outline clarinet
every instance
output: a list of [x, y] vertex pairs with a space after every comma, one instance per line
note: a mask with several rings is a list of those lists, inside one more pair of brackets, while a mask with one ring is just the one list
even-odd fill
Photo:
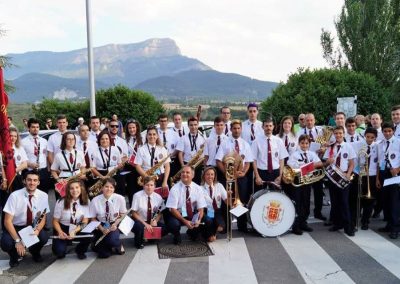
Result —
[[39, 140], [37, 149], [38, 153], [36, 160], [36, 164], [38, 165], [38, 170], [40, 166], [39, 162], [40, 158], [40, 146], [41, 148], [40, 144], [40, 140]]
[[156, 220], [156, 219], [158, 216], [165, 208], [164, 201], [158, 208], [156, 212], [154, 212], [154, 213], [151, 220], [153, 221]]
[[47, 208], [45, 208], [39, 217], [35, 222], [35, 225], [33, 226], [34, 230], [37, 230], [39, 225], [40, 225], [41, 222], [44, 218], [47, 212]]

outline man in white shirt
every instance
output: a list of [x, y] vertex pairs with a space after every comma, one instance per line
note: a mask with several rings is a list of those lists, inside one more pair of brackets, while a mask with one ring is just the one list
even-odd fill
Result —
[[189, 129], [187, 126], [183, 126], [182, 118], [182, 114], [178, 112], [175, 112], [173, 115], [173, 120], [174, 124], [173, 131], [174, 131], [180, 136], [178, 137], [183, 137], [189, 133]]
[[344, 140], [348, 143], [352, 143], [356, 142], [361, 141], [364, 139], [360, 134], [356, 132], [356, 122], [354, 118], [350, 117], [346, 119], [345, 126], [347, 131], [346, 132]]
[[167, 228], [174, 236], [174, 244], [181, 244], [180, 226], [185, 225], [188, 229], [187, 233], [192, 240], [196, 240], [201, 232], [200, 224], [204, 216], [204, 210], [207, 206], [201, 187], [192, 181], [194, 176], [194, 170], [189, 166], [184, 166], [181, 173], [181, 180], [171, 188], [167, 201], [166, 206], [169, 210], [169, 214], [167, 214]]
[[395, 105], [397, 106], [393, 106], [391, 110], [391, 114], [392, 122], [393, 122], [395, 131], [394, 136], [400, 139], [400, 105]]
[[40, 173], [40, 178], [41, 190], [47, 193], [50, 186], [49, 182], [49, 178], [50, 174], [47, 163], [47, 140], [39, 136], [40, 124], [38, 120], [34, 118], [30, 118], [28, 121], [28, 127], [29, 135], [23, 139], [22, 139], [21, 143], [27, 155], [28, 159], [28, 170], [36, 170]]
[[39, 179], [39, 175], [37, 171], [28, 171], [25, 175], [24, 179], [26, 186], [25, 188], [15, 191], [10, 195], [4, 208], [3, 213], [5, 216], [3, 233], [1, 239], [1, 249], [9, 254], [10, 258], [10, 267], [18, 266], [19, 262], [19, 257], [23, 257], [25, 254], [25, 247], [18, 234], [18, 232], [28, 226], [32, 226], [35, 235], [39, 238], [39, 242], [33, 245], [28, 248], [35, 262], [43, 262], [40, 252], [43, 246], [47, 243], [48, 237], [47, 233], [43, 230], [42, 230], [46, 222], [46, 214], [50, 212], [47, 194], [37, 188], [40, 182]]
[[[376, 142], [379, 142], [384, 139], [384, 135], [383, 135], [381, 126], [382, 124], [382, 119], [380, 114], [378, 113], [373, 113], [371, 116], [371, 120], [370, 122], [371, 126], [377, 130], [378, 134], [377, 139], [376, 137]], [[362, 134], [364, 137], [364, 135], [365, 130]]]
[[263, 129], [262, 122], [257, 119], [259, 113], [258, 109], [258, 105], [254, 103], [250, 103], [247, 107], [247, 111], [248, 119], [242, 123], [242, 130], [241, 137], [251, 146], [252, 142], [259, 136], [262, 136], [264, 132]]
[[97, 143], [97, 137], [101, 131], [100, 126], [100, 118], [96, 116], [91, 116], [90, 121], [90, 134], [89, 139], [94, 142]]
[[[220, 117], [224, 124], [224, 128], [222, 132], [225, 136], [231, 136], [230, 127], [231, 120], [230, 122], [231, 116], [231, 111], [229, 107], [227, 106], [223, 106], [220, 110]], [[211, 130], [209, 137], [210, 138], [214, 136], [216, 132], [215, 125]]]
[[68, 123], [66, 116], [62, 114], [59, 114], [57, 118], [57, 123], [58, 131], [51, 135], [48, 141], [47, 147], [48, 159], [48, 163], [51, 165], [53, 163], [55, 155], [61, 151], [60, 149], [62, 137], [63, 134], [67, 131]]

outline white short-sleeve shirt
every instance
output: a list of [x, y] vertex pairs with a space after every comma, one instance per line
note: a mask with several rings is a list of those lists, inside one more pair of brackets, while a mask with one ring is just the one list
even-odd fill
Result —
[[[47, 166], [47, 140], [39, 136], [36, 137], [37, 141], [37, 144], [35, 144], [34, 138], [31, 134], [25, 138], [21, 140], [21, 144], [23, 147], [26, 153], [29, 163], [36, 163], [39, 157], [39, 167], [40, 169], [48, 167]], [[38, 157], [34, 154], [37, 150], [38, 156]]]
[[[67, 149], [56, 154], [52, 165], [51, 166], [51, 170], [56, 171], [60, 171], [60, 177], [64, 177], [63, 178], [72, 176], [78, 173], [78, 170], [83, 167], [86, 167], [86, 163], [84, 157], [83, 152], [76, 150], [69, 152]], [[70, 158], [70, 154], [72, 154], [73, 159], [73, 163], [71, 163]]]
[[343, 172], [347, 172], [349, 163], [349, 160], [352, 160], [356, 158], [356, 155], [353, 148], [350, 143], [343, 142], [339, 144], [341, 145], [339, 152], [338, 149], [338, 143], [337, 143], [330, 147], [325, 151], [324, 157], [325, 159], [330, 158], [331, 153], [333, 155], [332, 157], [334, 160], [333, 164], [337, 163], [336, 162], [337, 157], [340, 155], [340, 168]]
[[[380, 170], [384, 170], [387, 164], [388, 167], [392, 168], [396, 168], [400, 167], [400, 139], [398, 139], [394, 136], [393, 136], [388, 140], [384, 139], [379, 142], [378, 147], [378, 154], [379, 166]], [[387, 143], [389, 140], [389, 147], [387, 147]]]
[[[137, 154], [135, 160], [135, 164], [140, 165], [143, 169], [145, 171], [149, 169], [160, 161], [168, 156], [168, 151], [164, 148], [166, 147], [158, 146], [150, 146], [150, 145], [146, 143], [138, 149]], [[165, 163], [171, 162], [169, 157], [160, 168], [160, 174], [165, 172], [163, 171], [165, 171], [164, 167]], [[154, 157], [153, 164], [151, 164], [151, 155], [152, 147], [155, 147]]]
[[[103, 194], [97, 196], [90, 202], [89, 211], [89, 218], [95, 218], [101, 222], [113, 222], [122, 214], [127, 213], [125, 198], [119, 194], [113, 193], [108, 200], [107, 200]], [[109, 217], [106, 216], [106, 201], [108, 201], [109, 207]]]
[[[139, 214], [142, 219], [146, 221], [147, 220], [148, 204], [148, 197], [149, 197], [144, 190], [142, 190], [136, 193], [135, 193], [133, 197], [131, 209], [135, 212]], [[151, 213], [152, 218], [154, 217], [153, 216], [159, 209], [163, 204], [164, 202], [161, 196], [154, 192], [150, 195], [150, 200], [152, 212]]]
[[122, 156], [128, 156], [128, 147], [125, 139], [122, 138], [118, 136], [115, 137], [110, 139], [115, 139], [114, 142], [115, 148], [116, 146]]
[[211, 185], [212, 189], [212, 196], [210, 196], [210, 186], [206, 182], [202, 187], [205, 199], [207, 204], [207, 208], [213, 208], [213, 200], [215, 200], [218, 208], [221, 208], [222, 200], [226, 200], [227, 198], [227, 193], [224, 187], [221, 183], [217, 183], [213, 185]]
[[306, 164], [306, 160], [308, 164], [309, 163], [311, 162], [316, 163], [321, 161], [317, 154], [315, 152], [311, 151], [303, 151], [299, 149], [297, 150], [291, 154], [288, 161], [288, 165], [294, 169], [298, 169], [302, 166]]
[[[183, 158], [184, 162], [186, 162], [190, 161], [192, 157], [196, 155], [197, 151], [199, 151], [201, 147], [206, 141], [206, 140], [200, 132], [198, 132], [198, 133], [195, 137], [195, 143], [193, 143], [193, 135], [190, 133], [188, 133], [184, 136], [180, 140], [177, 146], [177, 150], [181, 152], [183, 152]], [[204, 152], [203, 155], [201, 156], [204, 156]]]
[[54, 155], [61, 151], [60, 146], [61, 148], [61, 143], [63, 134], [59, 131], [57, 131], [49, 137], [48, 143], [47, 146], [47, 150], [48, 152], [52, 152]]
[[[298, 138], [294, 135], [291, 133], [287, 134], [283, 133], [282, 137], [279, 137], [279, 135], [276, 136], [281, 139], [289, 155], [289, 156], [295, 152], [297, 150], [298, 146]], [[285, 142], [287, 138], [288, 144], [286, 148], [285, 143]]]
[[[13, 216], [13, 224], [17, 226], [25, 226], [27, 222], [27, 211], [29, 200], [29, 194], [26, 189], [27, 188], [23, 188], [12, 192], [7, 201], [3, 211]], [[38, 189], [36, 189], [31, 200], [32, 205], [31, 208], [33, 214], [33, 218], [37, 218], [46, 208], [48, 214], [50, 212], [48, 200], [48, 195], [44, 192]]]
[[117, 147], [113, 146], [109, 146], [111, 147], [107, 148], [108, 156], [106, 153], [106, 148], [100, 147], [99, 147], [94, 151], [92, 159], [93, 163], [93, 166], [98, 170], [110, 170], [110, 168], [114, 168], [115, 167], [120, 163], [121, 163], [121, 155]]
[[[160, 130], [162, 129], [158, 128], [158, 132], [159, 138], [170, 154], [174, 153], [176, 149], [178, 142], [179, 144], [180, 138], [179, 136], [174, 130], [170, 129], [165, 130], [167, 131]], [[164, 133], [165, 131], [165, 139], [166, 145], [164, 145]]]
[[73, 212], [73, 204], [75, 201], [71, 201], [71, 204], [69, 209], [64, 209], [64, 199], [58, 200], [55, 206], [53, 218], [59, 219], [60, 223], [68, 227], [71, 223], [71, 217], [72, 215], [72, 220], [76, 222], [73, 223], [77, 224], [81, 223], [84, 218], [89, 218], [89, 205], [81, 205], [79, 199], [75, 202], [77, 203], [76, 207], [76, 211], [74, 215]]
[[22, 146], [18, 147], [18, 149], [15, 145], [13, 146], [14, 152], [14, 158], [16, 165], [16, 167], [20, 166], [23, 162], [27, 162], [28, 160], [27, 154]]
[[[359, 163], [363, 164], [361, 165], [366, 165], [365, 156], [363, 155], [359, 155], [360, 151], [367, 153], [368, 149], [368, 146], [365, 140], [364, 140], [352, 143], [351, 144], [356, 154], [356, 158], [354, 161], [354, 168], [353, 172], [359, 174], [360, 169], [359, 168]], [[369, 155], [369, 176], [376, 176], [377, 172], [378, 160], [378, 144], [374, 141], [369, 147], [370, 151]]]
[[[251, 145], [254, 140], [259, 136], [263, 136], [264, 135], [263, 124], [261, 121], [257, 120], [253, 123], [250, 121], [251, 120], [247, 120], [242, 123], [242, 131], [241, 136], [245, 141]], [[252, 135], [251, 129], [252, 125], [253, 124], [254, 133], [254, 135]]]
[[274, 170], [279, 169], [280, 165], [280, 160], [287, 158], [289, 156], [287, 151], [281, 139], [277, 137], [272, 135], [268, 137], [264, 135], [263, 137], [258, 137], [253, 143], [251, 147], [254, 158], [257, 163], [257, 168], [261, 170], [268, 170], [268, 143], [267, 139], [270, 139], [271, 154], [272, 160], [272, 165]]
[[[207, 139], [206, 144], [204, 150], [204, 156], [208, 156], [207, 165], [214, 166], [216, 166], [216, 160], [215, 158], [218, 151], [221, 146], [227, 137], [225, 134], [218, 135], [216, 134], [213, 136], [211, 136]], [[220, 145], [217, 145], [218, 139], [219, 136], [220, 138]]]
[[218, 151], [216, 155], [215, 160], [223, 161], [224, 156], [234, 151], [235, 151], [235, 140], [239, 141], [238, 142], [239, 148], [239, 154], [242, 158], [243, 160], [243, 164], [247, 162], [249, 163], [253, 162], [253, 154], [251, 150], [250, 146], [246, 141], [241, 138], [240, 137], [236, 139], [232, 137], [228, 137], [222, 144]]
[[[172, 208], [182, 210], [182, 208], [186, 208], [186, 185], [180, 181], [171, 188], [167, 201], [166, 206], [168, 208]], [[193, 210], [207, 207], [202, 188], [198, 185], [193, 182], [189, 186], [189, 195], [191, 202]]]

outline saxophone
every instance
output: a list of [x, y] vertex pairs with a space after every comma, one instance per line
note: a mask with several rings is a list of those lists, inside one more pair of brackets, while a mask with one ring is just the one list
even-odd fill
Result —
[[[154, 174], [164, 163], [170, 156], [170, 154], [168, 154], [168, 155], [157, 163], [152, 167], [145, 172], [145, 176], [149, 176], [153, 178], [156, 182], [158, 180], [158, 176]], [[145, 177], [142, 176], [138, 177], [137, 182], [139, 186], [143, 186], [144, 184], [144, 178]]]
[[[101, 191], [102, 183], [103, 179], [99, 179], [96, 183], [89, 188], [88, 193], [90, 197], [96, 197]], [[105, 177], [105, 178], [109, 178], [113, 176], [118, 172], [119, 168], [120, 167], [115, 167], [113, 170], [109, 171]]]
[[[201, 145], [199, 150], [190, 160], [185, 166], [189, 166], [195, 169], [204, 161], [205, 157], [203, 156], [202, 155], [204, 151], [205, 143]], [[180, 180], [180, 176], [183, 169], [182, 167], [174, 176], [170, 178], [171, 187], [172, 185], [173, 187], [175, 183]]]

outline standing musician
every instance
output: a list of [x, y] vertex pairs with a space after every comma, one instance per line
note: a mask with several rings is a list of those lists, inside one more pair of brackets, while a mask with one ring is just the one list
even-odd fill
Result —
[[97, 143], [97, 138], [101, 131], [100, 126], [100, 118], [96, 116], [91, 116], [90, 119], [90, 134], [89, 139], [94, 142]]
[[[54, 179], [60, 183], [61, 179], [69, 178], [78, 174], [86, 167], [86, 164], [83, 152], [77, 150], [75, 146], [76, 146], [76, 139], [75, 135], [71, 132], [65, 132], [62, 137], [61, 146], [60, 145], [61, 152], [57, 153], [51, 166], [51, 172]], [[83, 175], [81, 178], [85, 178]]]
[[[284, 116], [286, 117], [283, 117], [280, 123], [279, 133], [277, 135], [282, 141], [289, 155], [292, 155], [297, 149], [298, 144], [298, 140], [295, 134], [294, 129], [294, 122], [293, 117], [289, 116]], [[287, 160], [284, 161], [287, 162]]]
[[[231, 131], [232, 135], [226, 139], [219, 149], [215, 157], [219, 170], [226, 176], [226, 170], [225, 165], [223, 161], [225, 156], [235, 151], [239, 155], [240, 155], [243, 161], [242, 171], [237, 171], [237, 182], [240, 201], [244, 204], [248, 202], [252, 193], [251, 188], [248, 187], [248, 183], [246, 175], [250, 167], [250, 165], [253, 161], [253, 157], [251, 149], [249, 144], [245, 140], [241, 138], [242, 124], [240, 120], [232, 120], [231, 125]], [[237, 220], [238, 230], [244, 232], [248, 232], [247, 225], [247, 214], [242, 214]]]
[[[177, 146], [179, 163], [180, 163], [181, 167], [187, 163], [195, 156], [202, 146], [205, 147], [206, 140], [203, 136], [198, 129], [199, 124], [197, 118], [192, 116], [188, 120], [188, 124], [190, 132], [185, 135], [180, 141]], [[200, 184], [201, 180], [202, 166], [198, 166], [195, 170], [194, 182]], [[203, 154], [200, 156], [204, 156], [204, 152]]]
[[[117, 147], [110, 145], [111, 138], [108, 130], [103, 130], [98, 136], [98, 147], [96, 151], [94, 151], [93, 158], [93, 164], [94, 168], [92, 170], [93, 174], [98, 178], [105, 179], [108, 174], [112, 171], [116, 170], [117, 168], [120, 169], [124, 166], [122, 159], [121, 154]], [[117, 187], [117, 192], [123, 192], [123, 189], [118, 189]]]
[[[84, 167], [89, 170], [92, 166], [92, 158], [97, 148], [98, 148], [97, 143], [90, 139], [90, 131], [88, 125], [84, 124], [82, 124], [79, 128], [79, 136], [76, 143], [76, 149], [82, 152], [83, 153], [86, 166]], [[85, 181], [85, 187], [88, 188], [94, 184], [94, 180], [92, 175], [89, 175]]]
[[143, 240], [144, 230], [145, 230], [151, 233], [153, 232], [153, 227], [161, 227], [162, 235], [166, 235], [165, 225], [160, 222], [162, 215], [161, 211], [164, 209], [164, 201], [162, 197], [158, 194], [154, 192], [155, 187], [155, 183], [152, 177], [148, 176], [144, 178], [144, 185], [143, 190], [136, 193], [133, 197], [132, 207], [131, 208], [133, 212], [132, 215], [135, 221], [132, 231], [135, 236], [134, 242], [137, 249], [141, 249], [144, 247]]
[[[375, 141], [377, 134], [376, 128], [368, 127], [365, 132], [365, 139], [352, 143], [351, 143], [357, 156], [355, 160], [354, 175], [352, 186], [350, 190], [350, 208], [353, 226], [357, 225], [357, 206], [358, 198], [361, 198], [360, 204], [362, 212], [361, 223], [361, 230], [367, 230], [372, 211], [375, 204], [377, 195], [376, 182], [376, 178], [378, 166], [378, 145]], [[359, 196], [359, 177], [360, 171], [364, 171], [368, 169], [368, 172], [362, 178], [361, 183], [362, 187], [360, 193], [364, 196], [368, 194], [368, 190], [370, 191], [371, 199], [366, 199]], [[362, 156], [361, 152], [367, 153], [368, 157]], [[366, 169], [361, 169], [360, 166], [366, 166]]]
[[393, 106], [391, 110], [391, 116], [392, 122], [394, 126], [395, 131], [394, 136], [400, 139], [400, 105], [395, 105], [397, 106]]
[[[68, 181], [66, 188], [66, 196], [57, 202], [54, 210], [53, 221], [54, 235], [58, 237], [53, 240], [52, 246], [52, 250], [58, 259], [61, 259], [65, 257], [68, 243], [75, 237], [88, 222], [89, 212], [89, 200], [83, 182], [77, 179]], [[78, 259], [85, 259], [87, 250], [91, 240], [90, 238], [80, 238], [78, 244], [75, 249]]]
[[13, 192], [10, 196], [5, 205], [3, 212], [5, 216], [3, 233], [1, 239], [1, 249], [9, 254], [10, 258], [10, 267], [15, 267], [19, 265], [19, 258], [24, 256], [26, 253], [25, 247], [18, 234], [18, 231], [28, 226], [33, 226], [34, 234], [39, 238], [39, 242], [29, 247], [29, 250], [35, 262], [42, 262], [43, 260], [40, 252], [43, 246], [47, 243], [48, 237], [47, 233], [43, 230], [42, 230], [46, 222], [46, 214], [44, 214], [45, 210], [49, 213], [48, 195], [37, 188], [40, 183], [39, 179], [39, 175], [37, 171], [29, 171], [25, 173], [24, 179], [26, 187]]
[[141, 133], [141, 126], [139, 122], [135, 120], [128, 120], [128, 121], [125, 127], [125, 137], [128, 149], [128, 161], [125, 165], [124, 170], [130, 171], [126, 176], [126, 180], [127, 186], [126, 191], [127, 197], [128, 195], [129, 204], [132, 205], [132, 201], [133, 195], [137, 192], [141, 190], [141, 187], [137, 184], [137, 180], [139, 176], [134, 163], [138, 150], [143, 144]]
[[226, 229], [226, 224], [224, 216], [221, 207], [222, 201], [227, 202], [227, 193], [223, 185], [217, 181], [217, 173], [214, 167], [209, 166], [205, 168], [202, 177], [202, 187], [204, 195], [205, 200], [207, 204], [205, 215], [205, 222], [206, 230], [208, 234], [206, 237], [209, 242], [215, 241], [217, 232], [222, 232]]
[[39, 136], [40, 124], [38, 120], [34, 118], [30, 118], [27, 123], [28, 127], [29, 134], [26, 138], [22, 139], [21, 143], [27, 155], [28, 161], [28, 170], [32, 170], [34, 169], [38, 171], [40, 175], [41, 190], [47, 193], [49, 188], [49, 171], [47, 163], [47, 140]]
[[51, 135], [49, 138], [47, 146], [48, 160], [49, 165], [53, 164], [54, 159], [56, 154], [60, 152], [61, 151], [60, 147], [63, 134], [67, 132], [68, 122], [66, 116], [62, 114], [61, 114], [57, 116], [57, 125], [58, 131]]
[[351, 143], [361, 141], [364, 139], [362, 135], [356, 132], [356, 122], [354, 118], [350, 117], [348, 118], [347, 118], [345, 123], [346, 129], [345, 139], [344, 137], [345, 142]]
[[[178, 246], [181, 242], [180, 228], [183, 225], [188, 228], [187, 233], [192, 241], [196, 240], [203, 230], [200, 226], [204, 216], [204, 210], [207, 206], [201, 187], [192, 181], [194, 176], [194, 170], [189, 166], [185, 165], [182, 170], [180, 181], [171, 188], [166, 205], [169, 210], [169, 214], [167, 214], [167, 225], [168, 231], [172, 233], [174, 237], [172, 242]], [[196, 213], [197, 215], [197, 220], [192, 220]]]
[[[344, 188], [340, 188], [330, 181], [328, 183], [331, 201], [331, 213], [333, 226], [328, 230], [333, 232], [344, 228], [345, 233], [349, 236], [354, 236], [354, 229], [351, 222], [351, 217], [349, 205], [349, 191], [350, 185]], [[331, 148], [326, 151], [323, 158], [326, 159], [325, 166], [333, 164], [345, 175], [348, 180], [351, 180], [352, 174], [354, 167], [354, 160], [356, 155], [350, 143], [344, 142], [344, 129], [341, 125], [334, 128], [334, 135], [337, 142], [331, 146]]]
[[175, 131], [181, 138], [188, 134], [189, 133], [189, 129], [187, 126], [183, 126], [182, 121], [182, 114], [178, 112], [174, 112], [176, 113], [173, 113], [173, 120], [174, 124], [173, 131]]
[[[377, 142], [378, 142], [384, 139], [384, 136], [382, 132], [382, 119], [380, 114], [378, 113], [373, 113], [370, 118], [370, 122], [371, 126], [377, 130], [378, 134], [376, 141]], [[360, 133], [362, 134], [363, 137], [364, 135], [364, 133]]]
[[[230, 130], [231, 116], [231, 111], [229, 107], [227, 106], [223, 106], [220, 110], [220, 119], [221, 117], [223, 124], [224, 122], [224, 128], [222, 132], [225, 136], [230, 136], [231, 134]], [[214, 124], [214, 128], [212, 128], [210, 133], [209, 138], [213, 137], [216, 133], [216, 129]]]
[[[138, 173], [143, 179], [150, 174], [145, 172], [157, 166], [157, 164], [167, 157], [168, 153], [167, 149], [163, 146], [159, 139], [157, 130], [155, 126], [151, 126], [147, 128], [146, 141], [144, 145], [139, 148], [135, 160], [135, 166]], [[168, 190], [168, 180], [170, 172], [170, 160], [169, 158], [161, 164], [150, 176], [157, 176], [156, 186], [161, 187], [165, 190]]]
[[16, 173], [16, 175], [11, 185], [11, 191], [14, 191], [23, 188], [22, 177], [22, 173], [28, 166], [28, 158], [26, 153], [20, 141], [20, 136], [16, 128], [11, 128], [9, 129], [11, 144], [12, 144], [14, 161], [15, 161]]
[[114, 178], [105, 178], [102, 182], [102, 194], [95, 197], [90, 203], [90, 214], [91, 221], [100, 221], [101, 223], [95, 231], [94, 241], [96, 241], [105, 234], [105, 238], [92, 249], [98, 253], [99, 258], [108, 258], [113, 252], [121, 255], [125, 253], [122, 243], [120, 239], [120, 234], [117, 226], [115, 223], [122, 214], [126, 214], [127, 211], [125, 198], [118, 194], [114, 193], [116, 185]]
[[382, 232], [390, 232], [389, 237], [393, 239], [397, 239], [400, 231], [400, 191], [399, 184], [395, 184], [384, 186], [385, 179], [386, 180], [399, 175], [400, 169], [400, 139], [397, 139], [394, 135], [394, 126], [390, 123], [383, 123], [382, 128], [384, 139], [378, 144], [378, 150], [379, 170], [377, 173], [377, 179], [376, 184], [377, 188], [382, 190], [384, 216], [387, 221], [387, 223], [385, 227], [378, 229]]
[[[310, 202], [311, 186], [307, 184], [298, 187], [292, 187], [292, 198], [295, 202], [296, 216], [294, 223], [292, 227], [292, 232], [297, 235], [302, 235], [304, 231], [308, 232], [312, 232], [314, 230], [308, 226], [307, 222], [310, 212]], [[315, 152], [309, 151], [310, 139], [308, 135], [302, 134], [299, 138], [299, 149], [292, 153], [291, 154], [287, 164], [294, 169], [300, 169], [300, 167], [312, 162], [314, 164], [314, 168], [321, 168], [323, 165], [317, 154]]]
[[257, 191], [261, 189], [264, 182], [274, 182], [277, 184], [281, 184], [281, 180], [284, 164], [284, 160], [288, 157], [288, 153], [281, 139], [273, 135], [274, 125], [272, 118], [266, 118], [263, 123], [264, 135], [257, 138], [253, 143], [251, 147], [254, 159], [253, 166], [255, 177], [255, 181], [258, 187]]
[[207, 166], [211, 166], [215, 168], [219, 171], [218, 177], [220, 182], [223, 184], [227, 183], [225, 177], [223, 173], [218, 170], [215, 158], [218, 151], [224, 141], [228, 138], [224, 133], [226, 124], [225, 126], [223, 119], [220, 117], [216, 117], [214, 120], [214, 135], [210, 135], [206, 142], [204, 150], [204, 158], [205, 156], [204, 164]]

